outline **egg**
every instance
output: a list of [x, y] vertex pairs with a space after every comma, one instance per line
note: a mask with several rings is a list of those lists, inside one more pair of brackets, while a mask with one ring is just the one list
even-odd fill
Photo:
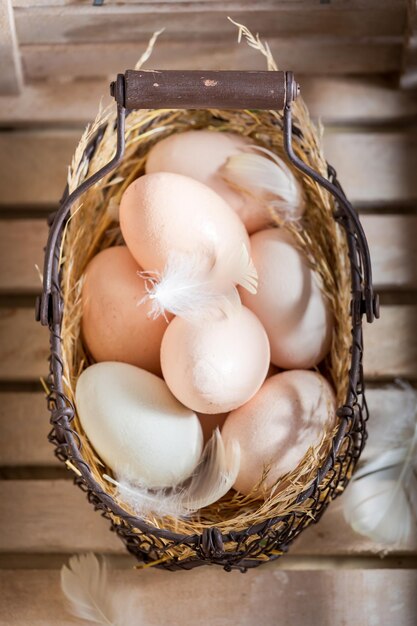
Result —
[[297, 250], [289, 233], [281, 229], [275, 228], [258, 232], [251, 237], [251, 250], [252, 258], [258, 274], [258, 290], [254, 296], [246, 291], [241, 291], [242, 302], [257, 315], [267, 332], [270, 343], [272, 364], [285, 369], [307, 369], [313, 367], [325, 357], [330, 348], [333, 325], [333, 318], [326, 300], [321, 290], [317, 274], [309, 267], [301, 252]]
[[294, 370], [280, 373], [268, 379], [254, 397], [244, 405], [229, 414], [221, 431], [225, 443], [235, 440], [239, 443], [241, 451], [241, 461], [239, 473], [234, 488], [246, 496], [255, 489], [261, 480], [265, 469], [269, 467], [269, 472], [261, 487], [259, 495], [266, 495], [274, 484], [283, 476], [296, 468], [310, 448], [318, 445], [326, 431], [334, 426], [336, 405], [333, 390], [325, 378], [319, 374], [311, 371]]
[[245, 150], [255, 143], [246, 137], [231, 133], [206, 130], [193, 130], [174, 134], [158, 142], [149, 152], [146, 164], [146, 173], [165, 172], [171, 172], [188, 176], [207, 185], [223, 198], [239, 216], [245, 225], [249, 233], [265, 228], [270, 224], [271, 218], [261, 198], [257, 198], [239, 191], [224, 180], [221, 169], [229, 158]]
[[177, 317], [170, 323], [164, 336], [161, 347], [161, 362], [164, 379], [172, 392], [183, 404], [200, 413], [214, 414], [226, 412], [239, 406], [251, 398], [260, 387], [266, 376], [269, 365], [269, 345], [266, 333], [256, 316], [247, 309], [243, 307], [229, 316], [193, 322]]
[[147, 371], [125, 363], [103, 362], [88, 367], [78, 379], [76, 389], [76, 407], [81, 424], [92, 445], [105, 464], [115, 472], [147, 488], [156, 488], [174, 486], [188, 477], [193, 471], [201, 456], [203, 441], [202, 429], [196, 414], [184, 407], [171, 393], [163, 380]]
[[138, 274], [140, 268], [125, 246], [109, 248], [98, 253], [87, 266], [82, 291], [82, 334], [89, 351], [96, 361], [120, 361], [140, 367], [160, 375], [160, 348], [163, 334], [168, 326], [165, 318], [151, 319], [148, 316], [152, 302], [139, 304], [146, 293], [144, 281]]
[[163, 270], [171, 253], [181, 253], [193, 256], [203, 255], [207, 259], [214, 261], [221, 251], [226, 256], [228, 250], [232, 255], [241, 250], [243, 245], [249, 250], [249, 239], [243, 224], [226, 202], [209, 187], [188, 177], [172, 173], [155, 173], [142, 176], [133, 182], [126, 190], [122, 197], [120, 208], [120, 225], [123, 236], [128, 247], [140, 266], [147, 270]]

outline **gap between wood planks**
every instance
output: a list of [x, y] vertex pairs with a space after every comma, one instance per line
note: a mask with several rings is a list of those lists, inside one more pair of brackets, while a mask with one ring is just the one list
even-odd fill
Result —
[[[313, 557], [293, 555], [290, 551], [283, 559], [279, 559], [273, 563], [262, 565], [262, 569], [268, 568], [289, 571], [354, 570], [406, 570], [417, 569], [417, 554], [406, 555], [368, 556], [357, 556], [351, 557], [331, 556]], [[27, 570], [59, 570], [64, 565], [68, 563], [69, 553], [44, 554], [40, 553], [22, 554], [5, 552], [0, 555], [0, 570]], [[101, 553], [105, 556], [112, 570], [133, 570], [138, 561], [126, 554], [120, 555]], [[139, 569], [136, 574], [140, 575]]]
[[[22, 293], [17, 293], [5, 291], [0, 293], [0, 309], [35, 309], [36, 298], [40, 293], [40, 287], [39, 290], [29, 291]], [[409, 290], [405, 289], [397, 290], [386, 290], [376, 287], [376, 291], [378, 292], [381, 306], [405, 306], [417, 304], [417, 289]], [[0, 227], [1, 229], [1, 220]]]
[[[22, 293], [17, 293], [0, 290], [0, 309], [35, 309], [35, 305], [36, 299], [41, 290], [29, 290]], [[408, 290], [406, 289], [397, 290], [393, 289], [389, 290], [384, 290], [377, 286], [375, 288], [379, 295], [380, 303], [381, 307], [390, 306], [409, 306], [417, 304], [417, 289]], [[1, 220], [0, 227], [1, 229]]]

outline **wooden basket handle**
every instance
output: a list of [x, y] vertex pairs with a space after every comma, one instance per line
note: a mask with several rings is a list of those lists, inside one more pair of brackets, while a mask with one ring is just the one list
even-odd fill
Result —
[[[201, 71], [151, 70], [143, 71], [127, 70], [124, 75], [119, 75], [117, 81], [111, 85], [111, 92], [118, 102], [128, 110], [148, 108], [192, 109], [205, 108], [236, 109], [260, 109], [283, 110], [285, 104], [297, 98], [299, 89], [290, 72], [276, 71]], [[123, 84], [123, 93], [120, 93], [120, 84]], [[288, 84], [292, 92], [288, 95]], [[292, 80], [288, 82], [289, 73]]]
[[[37, 299], [36, 318], [44, 325], [60, 325], [62, 313], [62, 299], [59, 286], [59, 242], [72, 205], [88, 189], [112, 171], [120, 162], [123, 157], [125, 148], [125, 111], [140, 108], [186, 108], [253, 109], [283, 110], [283, 141], [286, 154], [293, 165], [330, 192], [337, 201], [341, 219], [348, 233], [352, 230], [359, 249], [352, 251], [357, 269], [363, 266], [364, 280], [362, 285], [354, 271], [355, 292], [353, 300], [352, 312], [359, 331], [361, 317], [365, 312], [369, 323], [379, 316], [379, 298], [373, 291], [371, 262], [365, 234], [355, 211], [338, 183], [334, 171], [328, 179], [314, 170], [297, 156], [292, 147], [292, 120], [291, 105], [300, 90], [291, 72], [263, 71], [186, 71], [158, 70], [144, 71], [128, 70], [123, 74], [119, 74], [111, 86], [111, 93], [117, 103], [117, 120], [116, 125], [117, 139], [116, 152], [110, 161], [84, 181], [70, 195], [66, 195], [50, 229], [45, 254], [42, 295]], [[95, 144], [100, 139], [96, 136], [86, 151], [95, 150]]]

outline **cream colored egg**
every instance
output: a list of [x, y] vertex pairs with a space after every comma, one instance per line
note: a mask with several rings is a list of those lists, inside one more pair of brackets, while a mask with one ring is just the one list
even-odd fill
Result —
[[257, 315], [265, 328], [269, 338], [271, 350], [271, 360], [274, 365], [287, 369], [308, 369], [320, 362], [329, 352], [333, 325], [333, 319], [327, 303], [320, 288], [317, 275], [308, 265], [301, 252], [296, 249], [290, 236], [285, 230], [275, 228], [258, 232], [251, 237], [251, 250], [253, 261], [258, 273], [258, 290], [254, 296], [243, 290], [241, 294], [242, 302]]
[[243, 306], [239, 311], [229, 316], [216, 319], [193, 322], [177, 317], [171, 322], [163, 338], [161, 349], [161, 362], [164, 379], [174, 395], [184, 404], [197, 412], [211, 414], [227, 412], [239, 406], [251, 398], [260, 387], [266, 376], [269, 365], [269, 346], [266, 333], [256, 316]]
[[335, 397], [331, 387], [324, 377], [312, 371], [293, 370], [278, 374], [268, 379], [263, 385], [260, 390], [248, 403], [229, 414], [221, 431], [225, 443], [234, 439], [239, 443], [241, 451], [241, 463], [238, 477], [234, 486], [237, 491], [247, 495], [258, 485], [261, 480], [265, 469], [269, 467], [269, 472], [260, 490], [260, 494], [267, 494], [270, 489], [281, 477], [295, 469], [310, 448], [319, 445], [325, 432], [329, 432], [335, 422]]
[[122, 197], [120, 208], [120, 226], [126, 243], [135, 259], [144, 269], [162, 271], [171, 253], [184, 253], [194, 255], [204, 255], [213, 261], [220, 252], [225, 253], [228, 249], [232, 255], [242, 249], [243, 244], [249, 251], [249, 239], [243, 224], [226, 202], [209, 187], [188, 177], [171, 173], [155, 173], [141, 176], [129, 186]]
[[162, 379], [146, 371], [124, 363], [102, 362], [91, 366], [82, 373], [77, 382], [76, 393], [76, 408], [83, 428], [93, 447], [101, 458], [116, 474], [149, 488], [169, 487], [178, 484], [191, 474], [199, 460], [202, 451], [203, 437], [199, 420], [193, 412], [183, 406], [171, 393]]
[[157, 374], [161, 374], [160, 361], [160, 347], [163, 334], [167, 327], [167, 322], [162, 316], [157, 319], [149, 319], [148, 314], [151, 306], [150, 302], [139, 304], [146, 293], [144, 281], [138, 274], [140, 268], [125, 246], [107, 248], [95, 256], [87, 267], [82, 292], [82, 332], [84, 340], [90, 352], [96, 361], [120, 361], [140, 367]]
[[245, 150], [254, 143], [248, 138], [232, 133], [203, 130], [193, 130], [174, 134], [160, 141], [150, 150], [146, 164], [146, 173], [163, 172], [171, 172], [188, 176], [205, 184], [211, 188], [223, 198], [239, 216], [250, 234], [270, 225], [271, 219], [268, 211], [261, 199], [241, 192], [234, 188], [225, 181], [222, 175], [221, 169], [229, 158]]

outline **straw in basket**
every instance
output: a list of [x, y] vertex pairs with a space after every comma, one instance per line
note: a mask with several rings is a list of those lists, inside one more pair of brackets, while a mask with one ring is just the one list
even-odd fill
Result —
[[[378, 300], [373, 291], [370, 259], [366, 239], [358, 218], [338, 182], [335, 171], [324, 161], [318, 136], [299, 93], [299, 88], [291, 72], [278, 72], [268, 53], [269, 71], [259, 72], [229, 71], [159, 71], [157, 88], [151, 72], [130, 70], [119, 75], [111, 87], [118, 113], [102, 112], [82, 138], [71, 165], [66, 192], [51, 226], [45, 256], [43, 292], [37, 304], [37, 318], [50, 328], [50, 376], [48, 382], [52, 429], [50, 440], [56, 447], [56, 455], [74, 472], [76, 484], [85, 491], [91, 504], [106, 518], [132, 554], [142, 563], [168, 569], [189, 569], [209, 562], [241, 571], [280, 557], [305, 527], [318, 520], [330, 501], [345, 489], [365, 442], [367, 413], [364, 392], [362, 364], [362, 318], [365, 313], [368, 323], [378, 316]], [[230, 492], [223, 499], [185, 519], [151, 515], [141, 519], [117, 498], [114, 487], [103, 479], [105, 468], [84, 433], [76, 413], [74, 398], [75, 382], [89, 361], [80, 336], [80, 299], [83, 272], [94, 254], [118, 242], [120, 234], [111, 212], [129, 184], [143, 173], [148, 150], [160, 139], [177, 132], [204, 128], [243, 134], [291, 163], [309, 200], [301, 229], [297, 224], [286, 224], [320, 278], [335, 320], [331, 350], [321, 370], [335, 389], [338, 404], [336, 429], [324, 433], [319, 445], [310, 449], [296, 469], [285, 477], [284, 486], [264, 501]]]

